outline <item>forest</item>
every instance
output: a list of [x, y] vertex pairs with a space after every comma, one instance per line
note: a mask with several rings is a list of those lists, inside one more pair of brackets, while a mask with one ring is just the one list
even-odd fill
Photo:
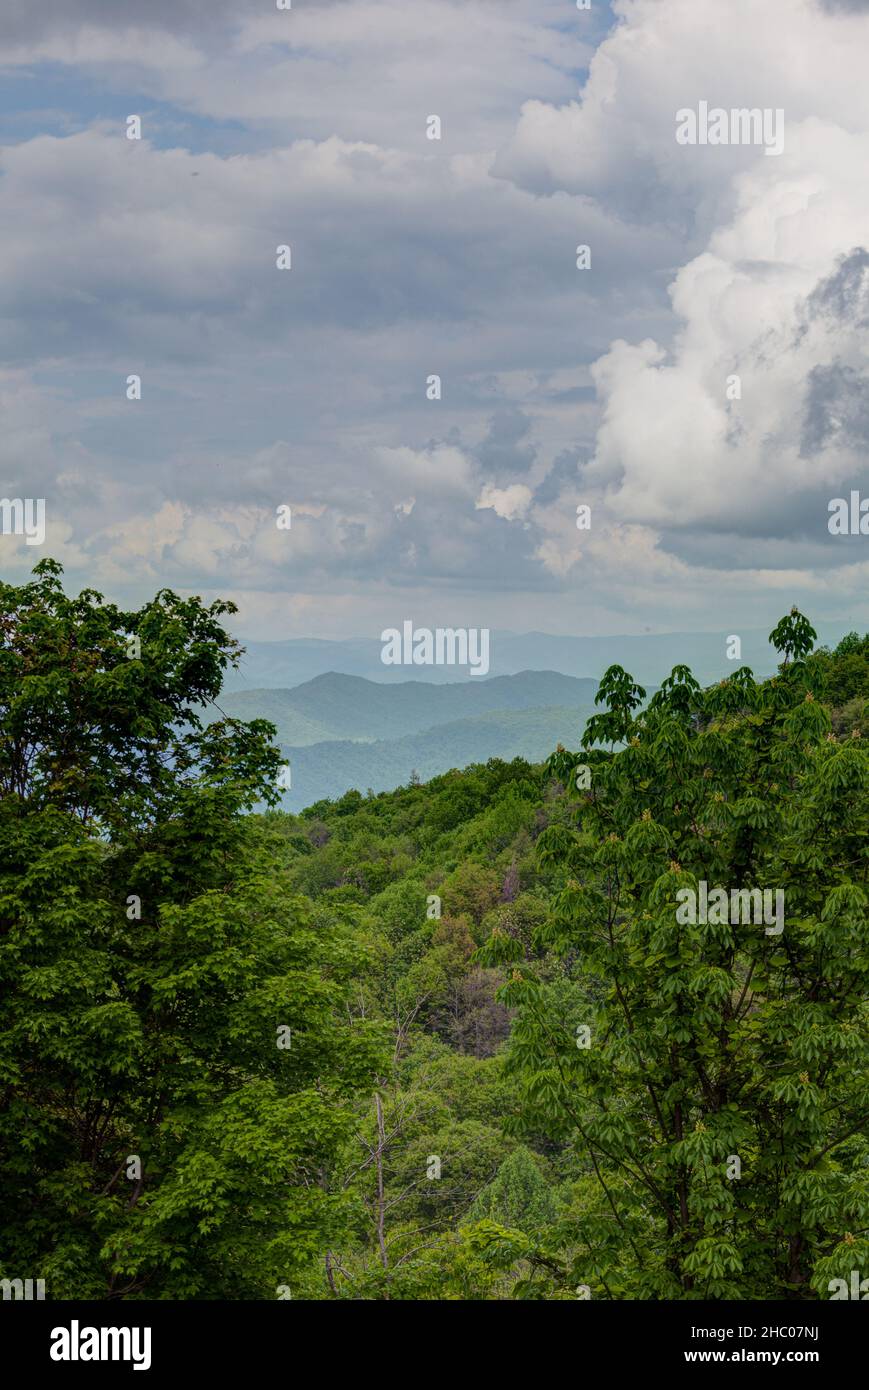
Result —
[[[816, 1300], [869, 1267], [869, 1086], [867, 1082], [867, 897], [869, 634], [819, 648], [809, 619], [792, 609], [769, 637], [780, 658], [775, 676], [758, 682], [747, 667], [704, 689], [683, 663], [650, 695], [617, 665], [602, 673], [592, 717], [542, 764], [494, 759], [378, 794], [353, 791], [289, 815], [278, 808], [280, 755], [267, 720], [214, 719], [213, 704], [240, 651], [223, 624], [233, 607], [162, 591], [138, 611], [122, 611], [91, 590], [67, 596], [59, 564], [44, 560], [25, 585], [0, 584], [0, 1279], [44, 1278], [48, 1298], [106, 1300]], [[750, 921], [677, 921], [677, 895], [702, 884], [784, 894], [784, 930], [774, 936]]]

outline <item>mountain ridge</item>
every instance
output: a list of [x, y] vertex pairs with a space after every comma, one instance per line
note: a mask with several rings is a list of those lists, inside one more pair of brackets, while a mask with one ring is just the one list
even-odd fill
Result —
[[407, 783], [414, 772], [424, 781], [451, 769], [496, 758], [509, 761], [518, 756], [539, 763], [561, 742], [578, 744], [586, 719], [593, 710], [598, 681], [550, 671], [527, 670], [516, 674], [436, 684], [418, 680], [382, 684], [349, 673], [327, 672], [295, 686], [225, 692], [206, 714], [209, 723], [225, 716], [247, 720], [263, 717], [276, 727], [276, 740], [291, 771], [291, 784], [282, 797], [283, 808], [294, 812], [321, 800], [338, 798], [350, 789], [386, 791]]
[[[365, 678], [381, 685], [401, 684], [412, 670], [415, 681], [429, 685], [451, 684], [473, 679], [476, 684], [502, 676], [540, 670], [597, 681], [610, 664], [621, 664], [641, 684], [659, 684], [676, 664], [690, 664], [697, 679], [707, 685], [732, 673], [735, 664], [727, 656], [727, 641], [733, 634], [733, 627], [716, 632], [688, 632], [602, 636], [555, 635], [537, 632], [523, 633], [492, 629], [488, 676], [469, 678], [466, 669], [452, 666], [385, 666], [380, 659], [382, 647], [379, 637], [346, 639], [290, 638], [274, 641], [242, 640], [245, 650], [240, 669], [226, 674], [224, 689], [294, 688], [330, 671]], [[758, 677], [774, 673], [778, 658], [768, 642], [768, 628], [741, 628], [742, 654], [738, 664], [750, 664]], [[819, 642], [834, 643], [846, 632], [845, 623], [818, 623]]]
[[296, 812], [324, 799], [336, 799], [353, 789], [362, 793], [388, 791], [407, 784], [415, 772], [422, 783], [444, 773], [496, 758], [509, 762], [518, 757], [536, 763], [543, 761], [560, 742], [577, 746], [590, 709], [545, 707], [538, 709], [492, 711], [386, 740], [337, 740], [295, 748], [281, 748], [291, 767], [291, 787], [282, 798], [283, 809]]
[[380, 683], [346, 673], [328, 672], [294, 687], [275, 687], [227, 692], [220, 697], [220, 708], [230, 716], [248, 719], [261, 716], [276, 724], [278, 741], [289, 747], [303, 747], [334, 740], [366, 741], [392, 739], [484, 713], [558, 707], [584, 708], [592, 705], [598, 682], [547, 671], [526, 671], [514, 675], [439, 684], [416, 681]]

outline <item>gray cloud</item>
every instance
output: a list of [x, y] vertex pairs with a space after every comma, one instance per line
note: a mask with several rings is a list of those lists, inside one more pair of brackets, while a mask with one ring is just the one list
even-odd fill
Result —
[[[722, 603], [753, 616], [802, 590], [829, 608], [866, 591], [857, 547], [831, 547], [822, 530], [830, 489], [861, 475], [867, 420], [861, 388], [867, 252], [853, 249], [866, 222], [858, 185], [869, 106], [847, 73], [858, 16], [831, 23], [804, 0], [784, 26], [785, 0], [758, 11], [740, 0], [716, 47], [707, 41], [714, 0], [636, 1], [609, 35], [606, 7], [586, 17], [558, 0], [297, 1], [286, 15], [255, 1], [156, 0], [148, 5], [55, 1], [3, 6], [0, 61], [39, 85], [46, 134], [14, 138], [2, 153], [6, 229], [1, 248], [0, 487], [7, 494], [47, 497], [51, 544], [76, 577], [129, 593], [162, 583], [230, 593], [242, 601], [246, 631], [353, 633], [406, 615], [564, 630], [703, 625]], [[713, 99], [787, 104], [790, 142], [780, 167], [749, 150], [680, 151], [672, 138], [673, 108], [708, 93]], [[146, 140], [127, 142], [118, 109], [142, 112]], [[0, 562], [21, 573], [34, 554], [5, 539]], [[818, 71], [791, 61], [781, 33], [817, 55]], [[734, 370], [744, 380], [741, 404], [724, 400], [724, 380]], [[576, 530], [576, 501], [593, 505], [593, 531]], [[293, 505], [293, 531], [276, 531], [275, 506]], [[443, 141], [424, 139], [428, 113], [443, 116]], [[293, 271], [275, 270], [275, 247], [292, 244]], [[125, 400], [128, 374], [142, 375], [143, 400]], [[592, 246], [592, 270], [576, 269], [575, 247]], [[442, 400], [425, 397], [430, 374], [442, 377]]]
[[480, 466], [495, 482], [504, 483], [527, 474], [532, 467], [536, 457], [536, 449], [527, 441], [533, 422], [521, 409], [514, 405], [498, 410], [490, 420], [487, 435], [474, 451]]
[[575, 449], [563, 451], [557, 455], [544, 479], [535, 492], [535, 500], [541, 507], [556, 502], [565, 493], [570, 494], [571, 490], [578, 490], [581, 476], [581, 461], [584, 457], [583, 451]]
[[807, 383], [805, 416], [800, 447], [804, 456], [814, 454], [827, 446], [844, 442], [850, 447], [865, 450], [869, 442], [869, 381], [847, 365], [834, 363], [828, 366], [816, 366], [812, 368]]
[[834, 271], [820, 282], [807, 301], [808, 316], [829, 315], [843, 321], [865, 326], [869, 323], [869, 252], [863, 247], [857, 247], [841, 257]]

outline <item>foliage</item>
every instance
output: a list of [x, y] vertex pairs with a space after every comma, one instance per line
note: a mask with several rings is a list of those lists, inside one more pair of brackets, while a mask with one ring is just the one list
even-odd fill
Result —
[[[677, 671], [645, 713], [633, 712], [630, 677], [608, 672], [611, 707], [598, 726], [602, 735], [625, 744], [596, 766], [593, 789], [577, 800], [574, 827], [552, 826], [538, 840], [538, 851], [561, 875], [552, 916], [537, 935], [563, 959], [570, 956], [583, 1007], [546, 983], [531, 962], [514, 972], [503, 997], [518, 1010], [509, 1057], [524, 1098], [522, 1122], [583, 1151], [599, 1185], [599, 1201], [582, 1222], [588, 1236], [574, 1256], [572, 1275], [603, 1296], [646, 1298], [812, 1297], [824, 1291], [831, 1269], [862, 1268], [869, 1215], [869, 1089], [866, 1084], [867, 860], [869, 757], [859, 738], [835, 739], [827, 710], [811, 693], [817, 674], [804, 659], [814, 635], [802, 616], [793, 612], [771, 635], [784, 657], [778, 676], [758, 686], [746, 671], [704, 693]], [[698, 893], [700, 882], [728, 890], [765, 889], [784, 893], [784, 928], [736, 919], [693, 923], [677, 915], [683, 889]], [[497, 936], [483, 953], [489, 961], [516, 957]], [[564, 753], [550, 767], [565, 780]], [[576, 1025], [591, 1030], [585, 1047]]]
[[[869, 1217], [866, 1057], [867, 756], [863, 736], [869, 699], [869, 639], [851, 633], [833, 650], [818, 648], [809, 622], [793, 610], [771, 634], [782, 664], [762, 683], [745, 667], [705, 691], [683, 663], [650, 696], [619, 666], [606, 671], [577, 753], [559, 746], [544, 767], [493, 759], [380, 794], [351, 791], [292, 816], [276, 808], [279, 755], [270, 723], [226, 718], [219, 709], [221, 681], [240, 653], [221, 623], [232, 608], [162, 592], [136, 613], [121, 611], [90, 590], [69, 599], [50, 560], [23, 586], [0, 585], [0, 1193], [0, 1277], [45, 1277], [51, 1298], [258, 1298], [434, 1300], [699, 1299], [827, 1298], [830, 1280], [867, 1272]], [[700, 888], [784, 893], [782, 920], [690, 920], [677, 912]], [[325, 709], [308, 690], [298, 718], [349, 718], [353, 682]]]
[[[121, 613], [91, 590], [67, 600], [52, 562], [42, 562], [34, 581], [18, 589], [0, 585], [3, 644], [0, 650], [0, 781], [0, 1201], [3, 1211], [0, 1262], [5, 1277], [43, 1277], [52, 1297], [264, 1298], [306, 1266], [344, 1221], [341, 1202], [320, 1189], [317, 1176], [350, 1129], [350, 1099], [369, 1083], [380, 1058], [377, 1033], [346, 1014], [346, 997], [366, 955], [341, 920], [315, 930], [309, 906], [299, 899], [270, 835], [240, 812], [270, 795], [278, 760], [266, 724], [200, 726], [197, 705], [218, 693], [223, 670], [237, 652], [217, 620], [230, 608], [163, 593], [138, 613]], [[290, 1048], [277, 1048], [278, 1026], [290, 1028]], [[129, 635], [140, 638], [141, 653], [127, 657]]]

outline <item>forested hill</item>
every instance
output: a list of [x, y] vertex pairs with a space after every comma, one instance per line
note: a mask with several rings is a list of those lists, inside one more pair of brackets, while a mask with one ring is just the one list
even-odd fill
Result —
[[598, 682], [541, 670], [479, 680], [466, 679], [440, 685], [412, 679], [387, 684], [333, 671], [291, 688], [239, 691], [223, 695], [221, 705], [226, 712], [240, 718], [266, 717], [275, 724], [279, 743], [296, 747], [324, 740], [383, 740], [419, 732], [433, 726], [476, 717], [496, 711], [517, 711], [550, 707], [591, 707]]
[[323, 798], [338, 798], [351, 787], [363, 792], [388, 790], [407, 782], [413, 774], [425, 781], [446, 770], [495, 757], [510, 761], [517, 756], [540, 762], [558, 742], [576, 741], [592, 709], [597, 682], [548, 671], [524, 671], [515, 675], [437, 684], [416, 680], [387, 684], [333, 671], [290, 689], [262, 689], [223, 693], [209, 718], [267, 719], [275, 726], [277, 743], [291, 772], [291, 784], [280, 800], [285, 810], [296, 811]]
[[[358, 1115], [358, 1156], [351, 1151], [336, 1187], [359, 1206], [356, 1233], [304, 1287], [304, 1296], [379, 1297], [443, 1297], [442, 1279], [455, 1297], [570, 1297], [546, 1260], [606, 1297], [647, 1297], [627, 1236], [610, 1219], [599, 1183], [608, 1181], [629, 1207], [640, 1198], [619, 1166], [636, 1144], [657, 1153], [661, 1142], [605, 1117], [608, 1106], [631, 1107], [642, 1078], [625, 1055], [600, 1095], [601, 1116], [588, 1098], [588, 1118], [600, 1148], [578, 1142], [578, 1116], [557, 1072], [545, 1066], [546, 1037], [572, 1035], [596, 1014], [621, 969], [627, 990], [628, 964], [595, 946], [582, 964], [583, 928], [563, 922], [565, 886], [570, 881], [576, 800], [556, 773], [570, 755], [557, 753], [548, 768], [518, 759], [477, 764], [381, 795], [349, 794], [308, 807], [300, 817], [272, 811], [259, 821], [264, 835], [283, 846], [294, 888], [313, 901], [324, 920], [345, 917], [368, 944], [371, 965], [357, 978], [355, 1012], [386, 1023], [393, 1062], [383, 1075], [378, 1104], [364, 1104]], [[859, 736], [869, 697], [869, 639], [847, 638], [835, 654], [818, 652], [805, 665], [824, 686], [833, 747]], [[741, 1277], [724, 1263], [709, 1285], [718, 1296], [783, 1296], [772, 1256], [766, 1275]], [[652, 1005], [642, 973], [631, 982], [636, 1010], [655, 1028], [655, 1009], [666, 1009], [666, 991]], [[724, 1146], [750, 1154], [754, 1143], [750, 1102]], [[796, 1004], [797, 994], [771, 974], [767, 984], [786, 1008]], [[855, 1141], [844, 1165], [869, 1159], [865, 1141]], [[766, 955], [786, 964], [789, 956], [765, 942]], [[595, 1152], [610, 1168], [606, 1179], [594, 1172]], [[592, 838], [589, 863], [601, 858], [601, 837]], [[653, 1276], [679, 1297], [664, 1267]], [[742, 994], [746, 967], [730, 962]], [[722, 726], [733, 721], [722, 686]], [[714, 1046], [703, 1066], [720, 1075]], [[563, 1065], [573, 1069], [583, 1053], [575, 1050]], [[753, 699], [743, 675], [740, 702]], [[775, 1073], [791, 1069], [781, 1057]], [[715, 1127], [708, 1114], [697, 1125]]]
[[92, 589], [67, 597], [57, 561], [41, 560], [24, 586], [0, 585], [5, 631], [0, 691], [0, 1280], [43, 1279], [49, 1300], [374, 1299], [819, 1299], [869, 1276], [869, 1011], [869, 751], [869, 639], [851, 635], [825, 653], [806, 617], [792, 609], [770, 636], [781, 661], [773, 678], [759, 682], [746, 666], [706, 688], [680, 663], [652, 695], [616, 665], [601, 673], [594, 713], [542, 762], [490, 760], [384, 792], [319, 800], [296, 816], [278, 808], [282, 756], [267, 720], [199, 722], [238, 649], [220, 622], [227, 606], [162, 591], [135, 613], [121, 612]]
[[[459, 1255], [454, 1233], [464, 1219], [490, 1217], [526, 1233], [539, 1232], [569, 1205], [583, 1166], [565, 1148], [539, 1135], [528, 1143], [504, 1129], [520, 1110], [519, 1089], [507, 1072], [504, 1053], [514, 1012], [497, 997], [510, 972], [476, 960], [477, 949], [499, 931], [528, 943], [545, 922], [557, 877], [539, 869], [534, 846], [544, 826], [569, 822], [569, 805], [538, 765], [495, 760], [367, 798], [354, 791], [295, 816], [276, 811], [256, 819], [276, 854], [289, 860], [292, 887], [313, 901], [319, 921], [347, 920], [369, 953], [369, 966], [358, 974], [349, 1006], [353, 1015], [383, 1022], [390, 1058], [378, 1094], [357, 1104], [356, 1133], [330, 1183], [357, 1212], [350, 1236], [336, 1242], [329, 1271], [324, 1264], [293, 1285], [296, 1297], [427, 1298], [442, 1296], [437, 1287]], [[515, 1281], [481, 1265], [461, 1297], [496, 1297]], [[569, 977], [555, 961], [545, 969], [552, 982]]]

